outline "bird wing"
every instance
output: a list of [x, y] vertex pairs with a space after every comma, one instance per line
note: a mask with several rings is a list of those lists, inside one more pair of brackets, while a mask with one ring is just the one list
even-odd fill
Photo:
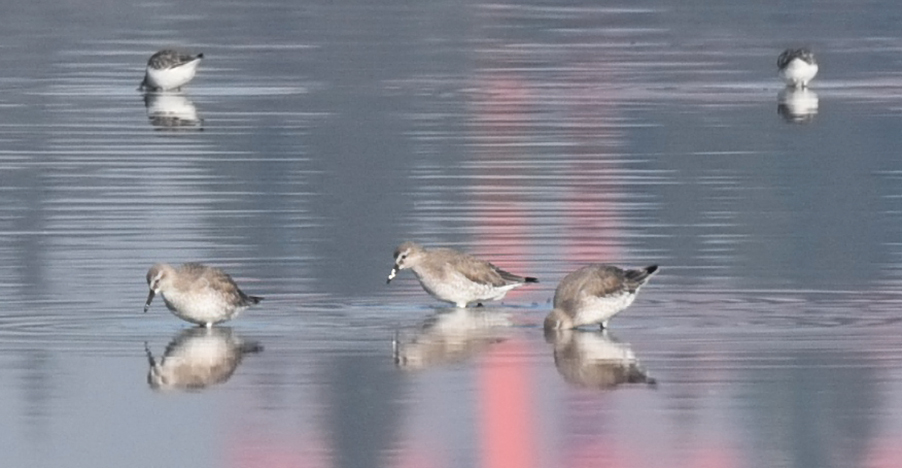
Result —
[[192, 284], [201, 284], [205, 289], [209, 288], [222, 293], [226, 297], [237, 297], [242, 294], [233, 279], [229, 275], [219, 268], [209, 267], [195, 263], [189, 263], [182, 266], [182, 270]]
[[612, 295], [623, 292], [628, 289], [626, 278], [623, 270], [613, 266], [602, 266], [592, 270], [591, 281], [587, 282], [584, 292], [588, 295], [599, 297]]
[[169, 69], [178, 67], [191, 62], [200, 57], [198, 56], [181, 53], [174, 50], [163, 50], [154, 54], [148, 61], [148, 65], [149, 65], [156, 69]]
[[597, 264], [586, 266], [567, 275], [560, 283], [555, 292], [554, 301], [554, 306], [570, 312], [586, 297], [602, 297], [619, 294], [627, 289], [623, 270], [614, 266]]
[[516, 282], [518, 277], [502, 270], [490, 263], [465, 254], [459, 254], [449, 261], [450, 266], [473, 282], [481, 284], [488, 284], [496, 287], [500, 287], [512, 282]]

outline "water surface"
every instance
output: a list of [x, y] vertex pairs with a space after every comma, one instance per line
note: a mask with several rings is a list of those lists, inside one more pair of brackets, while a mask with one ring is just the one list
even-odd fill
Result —
[[[272, 2], [10, 4], [0, 7], [5, 22], [0, 60], [0, 292], [0, 452], [9, 466], [396, 466], [889, 467], [902, 461], [902, 378], [899, 346], [902, 273], [902, 167], [898, 155], [902, 98], [896, 4], [887, 2], [668, 4], [393, 2], [296, 3]], [[483, 309], [460, 311], [433, 301], [407, 272], [386, 287], [393, 248], [405, 239], [462, 249], [542, 281]], [[157, 262], [203, 261], [224, 268], [263, 303], [222, 328], [206, 332], [179, 321], [158, 304], [142, 315], [146, 269]], [[589, 262], [662, 266], [631, 308], [613, 321], [608, 335], [594, 329], [547, 337], [539, 327], [560, 277]], [[197, 78], [180, 93], [146, 97], [136, 91], [148, 56], [167, 44], [206, 53]], [[792, 45], [809, 45], [822, 67], [808, 94], [786, 95], [775, 75], [776, 56]], [[199, 362], [208, 378], [176, 376], [179, 362]]]

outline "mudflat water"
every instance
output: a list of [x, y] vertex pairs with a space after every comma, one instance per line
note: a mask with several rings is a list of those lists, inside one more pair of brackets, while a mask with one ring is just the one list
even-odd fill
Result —
[[[6, 2], [0, 9], [0, 353], [0, 465], [25, 467], [579, 467], [894, 467], [902, 464], [902, 157], [902, 41], [897, 32], [902, 9], [896, 2], [584, 2], [242, 2]], [[393, 248], [404, 239], [461, 249], [541, 280], [481, 309], [453, 310], [428, 297], [408, 271], [386, 286]], [[557, 283], [567, 273], [591, 261], [662, 268], [606, 335], [594, 329], [546, 336], [540, 328]], [[224, 327], [197, 329], [171, 315], [159, 301], [144, 315], [146, 269], [155, 262], [201, 261], [227, 269], [247, 292], [267, 299]], [[174, 45], [206, 54], [196, 79], [179, 93], [143, 96], [136, 90], [151, 52]], [[822, 67], [809, 92], [787, 93], [776, 77], [775, 58], [785, 47], [813, 47]]]

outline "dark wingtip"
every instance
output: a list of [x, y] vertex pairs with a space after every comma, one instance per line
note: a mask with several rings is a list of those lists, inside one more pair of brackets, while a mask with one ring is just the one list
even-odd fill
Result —
[[655, 273], [659, 268], [659, 266], [657, 265], [652, 265], [645, 268], [646, 273], [650, 275]]
[[259, 296], [248, 296], [248, 298], [253, 304], [257, 304], [263, 300], [264, 300], [264, 298]]
[[198, 55], [197, 53], [197, 58], [202, 58], [200, 59], [204, 58], [204, 54], [203, 53], [199, 53]]
[[525, 277], [524, 280], [525, 283], [539, 283], [539, 281], [537, 278], [533, 277]]

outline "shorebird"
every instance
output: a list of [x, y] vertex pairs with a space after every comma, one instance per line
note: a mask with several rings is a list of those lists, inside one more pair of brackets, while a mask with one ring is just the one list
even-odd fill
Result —
[[797, 88], [807, 88], [808, 83], [814, 78], [818, 71], [818, 65], [813, 54], [810, 50], [803, 48], [797, 49], [786, 49], [779, 57], [777, 63], [780, 77], [786, 82], [787, 86]]
[[150, 268], [146, 277], [150, 291], [143, 312], [148, 311], [155, 294], [160, 293], [168, 309], [179, 318], [192, 323], [209, 327], [216, 323], [232, 319], [245, 309], [260, 302], [263, 298], [244, 294], [228, 274], [219, 269], [195, 263], [186, 263], [177, 269], [167, 264], [157, 263]]
[[147, 63], [145, 76], [138, 89], [150, 91], [166, 91], [179, 89], [193, 79], [200, 61], [205, 56], [201, 53], [196, 55], [186, 54], [170, 49], [164, 49], [152, 55]]
[[458, 307], [465, 307], [469, 304], [502, 299], [508, 291], [528, 283], [538, 283], [536, 278], [518, 276], [503, 270], [488, 262], [452, 249], [443, 248], [427, 249], [413, 242], [403, 242], [394, 253], [395, 264], [387, 278], [389, 284], [400, 270], [411, 269], [426, 292], [438, 300], [451, 303]]
[[591, 324], [600, 324], [602, 329], [607, 328], [608, 321], [615, 315], [629, 306], [634, 301], [638, 291], [658, 269], [657, 265], [635, 270], [624, 270], [614, 266], [599, 264], [593, 264], [581, 268], [567, 275], [560, 283], [556, 289], [553, 302], [554, 308], [544, 321], [544, 329], [569, 329]]

